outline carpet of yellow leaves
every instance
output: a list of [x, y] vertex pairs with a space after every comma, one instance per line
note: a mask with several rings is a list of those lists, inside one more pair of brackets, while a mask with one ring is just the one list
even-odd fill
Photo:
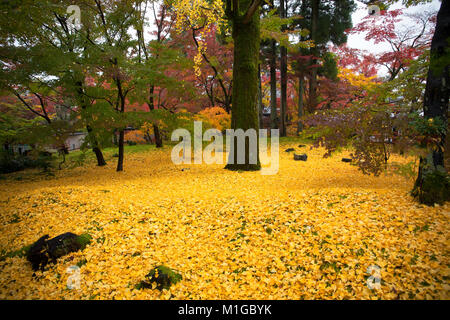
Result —
[[[34, 273], [25, 258], [10, 258], [0, 263], [0, 299], [380, 299], [449, 299], [449, 219], [450, 205], [427, 207], [419, 205], [408, 195], [412, 182], [398, 175], [364, 176], [355, 167], [340, 161], [342, 154], [323, 160], [323, 149], [308, 150], [308, 162], [293, 162], [292, 155], [281, 151], [280, 172], [273, 176], [263, 176], [256, 172], [231, 172], [218, 165], [194, 165], [174, 166], [170, 160], [170, 149], [133, 154], [127, 157], [125, 172], [116, 174], [113, 163], [103, 169], [91, 166], [58, 172], [54, 178], [22, 181], [2, 180], [0, 190], [0, 249], [10, 251], [31, 243], [46, 233], [52, 237], [65, 232], [90, 233], [94, 240], [85, 250], [62, 257], [46, 271]], [[167, 290], [137, 290], [133, 287], [155, 266], [161, 263], [182, 273], [183, 280]], [[67, 289], [67, 268], [85, 259], [87, 263], [81, 266], [81, 290]], [[381, 268], [381, 290], [370, 290], [367, 286], [367, 268], [374, 264]]]

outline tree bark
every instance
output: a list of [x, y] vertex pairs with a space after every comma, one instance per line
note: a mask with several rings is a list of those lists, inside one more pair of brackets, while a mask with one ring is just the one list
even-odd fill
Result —
[[[313, 57], [311, 59], [311, 65], [316, 65], [316, 57], [318, 56], [317, 41], [317, 27], [319, 15], [319, 4], [320, 0], [312, 0], [312, 5], [311, 28], [311, 39], [314, 42], [315, 46], [311, 48], [311, 53]], [[309, 100], [308, 107], [310, 113], [313, 112], [317, 104], [317, 68], [312, 68], [311, 71], [309, 86]]]
[[304, 79], [302, 74], [299, 78], [298, 98], [298, 119], [297, 134], [301, 134], [299, 133], [303, 131], [303, 123], [301, 122], [301, 118], [303, 115], [303, 99], [304, 83]]
[[100, 166], [105, 166], [106, 164], [106, 162], [103, 155], [102, 151], [97, 147], [93, 147], [93, 149], [92, 149], [96, 156], [97, 161], [97, 165]]
[[[97, 139], [94, 137], [91, 138], [92, 144], [92, 151], [95, 153], [97, 161], [97, 166], [105, 166], [106, 164], [103, 154], [99, 146]], [[81, 81], [76, 83], [77, 87], [77, 92], [80, 105], [81, 103], [81, 109], [86, 110], [88, 106], [87, 105], [85, 98], [83, 95], [83, 85]], [[91, 126], [87, 124], [86, 127], [88, 134], [92, 134], [93, 130]]]
[[[118, 156], [118, 160], [117, 167], [116, 171], [119, 172], [123, 171], [124, 155], [124, 141], [125, 129], [121, 128], [119, 132], [118, 151], [119, 151]], [[118, 89], [118, 107], [117, 111], [121, 113], [125, 113], [126, 94], [123, 90], [122, 85], [122, 81], [120, 78], [116, 77], [114, 79]], [[117, 61], [115, 58], [114, 65], [117, 66]]]
[[278, 127], [277, 110], [277, 90], [276, 85], [277, 87], [276, 76], [276, 41], [272, 39], [271, 43], [271, 47], [270, 68], [270, 92], [271, 96], [270, 100], [271, 106], [271, 128], [273, 129], [277, 129]]
[[[162, 138], [160, 133], [159, 128], [156, 124], [153, 124], [154, 133], [155, 139], [155, 143], [157, 148], [162, 148], [163, 144], [162, 142]], [[150, 88], [150, 94], [149, 101], [150, 99], [149, 107], [150, 111], [153, 111], [154, 109], [154, 95], [153, 97], [154, 91], [154, 86], [153, 84]]]
[[263, 114], [262, 91], [262, 84], [261, 71], [261, 67], [259, 63], [258, 68], [258, 101], [259, 119], [259, 126], [260, 128], [264, 128]]
[[[234, 54], [233, 77], [233, 91], [232, 95], [233, 99], [231, 126], [234, 130], [241, 129], [245, 131], [249, 129], [255, 129], [257, 133], [259, 128], [258, 105], [258, 71], [260, 44], [260, 24], [259, 7], [250, 17], [243, 15], [237, 9], [232, 20], [233, 24]], [[256, 153], [257, 164], [251, 164], [249, 160], [251, 159], [249, 142], [246, 138], [245, 147], [245, 164], [237, 164], [237, 152], [234, 152], [234, 159], [230, 159], [225, 168], [231, 170], [241, 170], [248, 171], [260, 169], [259, 151], [256, 145]], [[250, 8], [253, 3], [253, 0], [240, 0], [239, 4], [241, 8]], [[237, 140], [233, 139], [234, 150], [237, 151]]]
[[[281, 45], [280, 50], [280, 69], [281, 83], [280, 118], [280, 136], [285, 137], [287, 133], [286, 130], [286, 123], [287, 101], [287, 48]], [[285, 0], [280, 0], [280, 18], [286, 18]], [[282, 26], [282, 30], [284, 30], [286, 26]]]
[[[93, 146], [92, 151], [95, 153], [97, 161], [97, 166], [104, 166], [107, 164], [104, 158], [103, 154], [101, 150], [98, 146], [98, 142], [96, 138], [94, 136], [92, 139]], [[91, 127], [88, 125], [87, 124], [86, 128], [89, 134], [93, 131]]]
[[119, 154], [118, 159], [117, 170], [115, 171], [123, 171], [124, 153], [124, 130], [120, 130], [119, 132], [118, 151], [119, 151], [118, 156]]
[[412, 194], [421, 203], [428, 205], [432, 205], [436, 203], [441, 203], [450, 200], [450, 175], [445, 171], [444, 156], [444, 149], [446, 137], [448, 129], [448, 109], [450, 86], [450, 81], [449, 72], [450, 68], [449, 57], [450, 46], [448, 41], [448, 37], [450, 33], [450, 1], [442, 1], [440, 9], [438, 13], [436, 27], [431, 46], [430, 63], [424, 97], [424, 115], [425, 119], [441, 118], [445, 123], [447, 129], [442, 135], [439, 143], [430, 150], [426, 157], [421, 157], [420, 160], [418, 176]]

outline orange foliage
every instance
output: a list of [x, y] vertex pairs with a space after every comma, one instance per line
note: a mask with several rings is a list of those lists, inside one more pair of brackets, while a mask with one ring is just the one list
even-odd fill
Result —
[[144, 137], [144, 133], [142, 131], [138, 130], [132, 130], [134, 131], [129, 131], [125, 132], [125, 136], [124, 140], [127, 141], [132, 141], [136, 143], [141, 144], [146, 143], [146, 141]]
[[230, 128], [231, 124], [231, 115], [226, 112], [223, 108], [217, 106], [213, 107], [204, 109], [198, 113], [200, 116], [201, 120], [207, 121], [212, 127], [217, 129], [220, 131]]

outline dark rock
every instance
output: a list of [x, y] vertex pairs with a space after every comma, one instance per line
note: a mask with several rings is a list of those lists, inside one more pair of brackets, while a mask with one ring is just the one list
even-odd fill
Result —
[[50, 262], [55, 263], [57, 259], [69, 253], [84, 249], [91, 240], [91, 235], [85, 234], [79, 236], [69, 232], [48, 240], [49, 236], [45, 235], [35, 242], [29, 249], [27, 253], [27, 259], [32, 265], [33, 270], [43, 269]]
[[160, 290], [165, 289], [169, 289], [171, 285], [176, 283], [182, 280], [182, 276], [178, 273], [167, 267], [162, 265], [160, 265], [151, 270], [150, 273], [145, 276], [145, 280], [141, 281], [136, 287], [137, 289], [152, 288], [152, 284], [156, 282], [156, 289]]
[[296, 150], [293, 148], [289, 148], [284, 151], [286, 152], [291, 152]]
[[302, 144], [298, 145], [299, 149], [300, 148], [306, 147], [306, 145]]
[[344, 162], [348, 163], [352, 162], [352, 159], [348, 158], [342, 158], [342, 162]]
[[308, 154], [303, 154], [297, 155], [299, 154], [294, 154], [294, 160], [299, 161], [307, 161], [308, 156], [306, 155]]

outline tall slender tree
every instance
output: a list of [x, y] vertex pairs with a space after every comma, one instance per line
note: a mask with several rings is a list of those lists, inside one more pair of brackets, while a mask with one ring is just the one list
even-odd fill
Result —
[[[287, 50], [286, 46], [282, 45], [280, 47], [280, 94], [281, 92], [280, 99], [280, 136], [285, 137], [287, 133], [286, 128], [287, 99]], [[286, 7], [287, 1], [283, 0], [280, 0], [279, 8], [280, 18], [284, 19], [287, 18], [287, 11]], [[285, 25], [282, 26], [282, 32], [286, 29]]]

